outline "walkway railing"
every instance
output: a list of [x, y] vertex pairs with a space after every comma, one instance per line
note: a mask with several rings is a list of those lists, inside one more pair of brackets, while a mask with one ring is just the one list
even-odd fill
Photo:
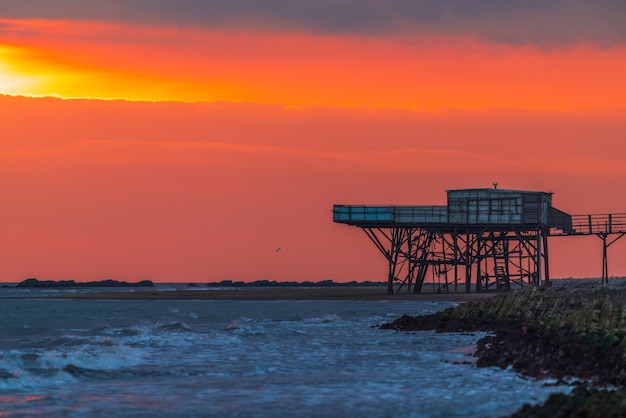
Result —
[[573, 234], [580, 235], [607, 234], [615, 234], [626, 233], [626, 213], [618, 213], [616, 214], [600, 214], [578, 215], [572, 215], [572, 220]]

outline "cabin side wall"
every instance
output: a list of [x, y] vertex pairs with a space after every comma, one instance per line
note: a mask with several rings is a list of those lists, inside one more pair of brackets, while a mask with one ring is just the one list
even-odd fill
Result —
[[492, 189], [467, 189], [448, 191], [448, 218], [450, 222], [465, 224], [516, 224], [521, 225], [534, 224], [547, 225], [551, 198], [549, 194], [541, 192], [526, 192]]

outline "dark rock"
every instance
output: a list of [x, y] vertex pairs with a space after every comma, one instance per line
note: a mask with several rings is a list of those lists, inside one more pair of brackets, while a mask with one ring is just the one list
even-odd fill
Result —
[[515, 418], [540, 418], [549, 417], [560, 418], [575, 417], [598, 418], [621, 418], [626, 416], [626, 391], [622, 389], [614, 391], [603, 391], [579, 387], [574, 389], [570, 395], [560, 394], [552, 394], [543, 405], [525, 405], [510, 417]]

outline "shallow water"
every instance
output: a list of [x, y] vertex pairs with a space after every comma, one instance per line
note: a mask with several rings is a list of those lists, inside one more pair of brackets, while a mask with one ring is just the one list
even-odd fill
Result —
[[450, 417], [484, 417], [508, 415], [526, 402], [542, 402], [552, 391], [568, 391], [567, 387], [545, 387], [544, 382], [529, 381], [508, 370], [474, 367], [470, 348], [483, 334], [436, 334], [432, 332], [400, 333], [374, 327], [404, 314], [424, 314], [443, 309], [452, 303], [413, 302], [275, 301], [128, 301], [27, 299], [12, 297], [0, 301], [0, 416], [184, 416], [273, 417], [277, 416]]

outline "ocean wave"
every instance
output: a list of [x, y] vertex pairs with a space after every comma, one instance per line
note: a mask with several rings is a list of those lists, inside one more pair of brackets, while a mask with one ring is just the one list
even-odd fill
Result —
[[97, 343], [91, 341], [80, 344], [74, 344], [58, 343], [54, 349], [43, 347], [20, 350], [14, 349], [0, 353], [0, 388], [23, 388], [35, 386], [43, 386], [71, 382], [77, 377], [87, 375], [87, 371], [101, 371], [122, 370], [144, 363], [147, 356], [147, 351], [138, 348], [105, 340]]
[[226, 325], [225, 330], [229, 333], [235, 334], [241, 336], [263, 336], [268, 334], [266, 327], [260, 323], [248, 323], [232, 322]]
[[343, 319], [338, 315], [334, 314], [327, 314], [319, 317], [315, 317], [305, 318], [305, 322], [318, 323], [326, 323], [340, 321]]
[[116, 337], [125, 337], [138, 335], [141, 332], [137, 329], [131, 328], [115, 328], [106, 326], [108, 327], [100, 327], [87, 331], [91, 335], [100, 336], [100, 335]]
[[60, 347], [66, 347], [79, 346], [90, 343], [90, 340], [87, 338], [64, 335], [59, 337], [49, 337], [41, 339], [34, 339], [29, 342], [28, 346], [32, 348], [41, 348], [48, 349]]
[[197, 333], [194, 329], [187, 324], [183, 322], [174, 322], [176, 323], [167, 324], [158, 326], [155, 330], [155, 332], [160, 333], [164, 332], [169, 333], [169, 332], [180, 333]]

